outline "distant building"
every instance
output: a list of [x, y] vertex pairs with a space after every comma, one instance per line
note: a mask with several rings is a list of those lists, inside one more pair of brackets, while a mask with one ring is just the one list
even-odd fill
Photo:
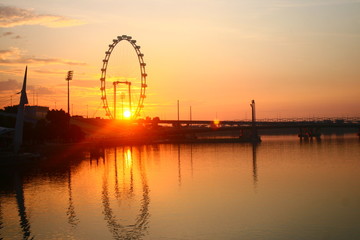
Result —
[[28, 118], [37, 119], [37, 120], [41, 119], [45, 119], [47, 114], [49, 110], [49, 107], [39, 106], [25, 106], [25, 117]]

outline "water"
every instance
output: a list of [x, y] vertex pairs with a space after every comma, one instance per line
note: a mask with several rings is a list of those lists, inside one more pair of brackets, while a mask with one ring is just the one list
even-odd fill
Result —
[[200, 144], [160, 145], [108, 148], [102, 153], [91, 154], [87, 152], [77, 154], [73, 151], [65, 152], [32, 166], [21, 169], [1, 169], [0, 188], [0, 239], [187, 239], [360, 239], [360, 143], [357, 137], [324, 137], [321, 142], [301, 142], [294, 136], [264, 137], [263, 142], [256, 147], [250, 144]]

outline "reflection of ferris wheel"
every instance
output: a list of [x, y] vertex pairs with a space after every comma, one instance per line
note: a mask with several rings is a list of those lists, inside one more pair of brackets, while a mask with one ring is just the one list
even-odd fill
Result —
[[[109, 118], [116, 119], [118, 114], [117, 113], [118, 106], [117, 105], [117, 98], [118, 92], [121, 92], [120, 98], [121, 102], [120, 106], [121, 108], [121, 120], [123, 117], [135, 119], [140, 116], [140, 112], [143, 107], [143, 103], [145, 96], [145, 90], [147, 86], [146, 81], [147, 75], [145, 69], [146, 65], [143, 60], [144, 54], [141, 53], [140, 46], [136, 44], [136, 40], [133, 40], [131, 36], [123, 35], [113, 40], [113, 42], [105, 53], [105, 57], [103, 60], [103, 66], [101, 70], [101, 97], [106, 114]], [[127, 56], [120, 56], [123, 52], [127, 53], [127, 49], [123, 49], [119, 44], [115, 52], [115, 46], [123, 40], [131, 44], [130, 48], [134, 49], [136, 53], [135, 57], [131, 49], [132, 54]], [[107, 93], [109, 96], [110, 92], [113, 92], [113, 111], [112, 113], [109, 107], [109, 103], [112, 101], [107, 99]], [[112, 65], [109, 64], [110, 56], [112, 56]], [[106, 85], [106, 81], [113, 83]], [[138, 69], [140, 65], [140, 73]], [[134, 61], [128, 61], [132, 59]]]

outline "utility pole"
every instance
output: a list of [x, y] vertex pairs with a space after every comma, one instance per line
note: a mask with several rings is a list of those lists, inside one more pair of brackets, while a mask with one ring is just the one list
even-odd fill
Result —
[[[192, 107], [190, 105], [190, 123], [192, 120]], [[190, 125], [191, 127], [191, 122]]]
[[177, 114], [178, 124], [180, 120], [179, 104], [179, 100], [177, 100]]
[[190, 121], [192, 121], [192, 107], [190, 105]]
[[71, 79], [72, 81], [73, 75], [73, 71], [68, 71], [66, 81], [68, 82], [67, 86], [68, 90], [68, 111], [67, 111], [70, 116], [70, 90], [69, 83]]

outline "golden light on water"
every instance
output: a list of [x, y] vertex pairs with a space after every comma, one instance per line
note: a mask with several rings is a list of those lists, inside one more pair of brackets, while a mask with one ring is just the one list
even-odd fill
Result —
[[124, 153], [124, 156], [126, 167], [129, 168], [131, 167], [133, 163], [132, 158], [132, 153], [131, 149], [127, 149]]

